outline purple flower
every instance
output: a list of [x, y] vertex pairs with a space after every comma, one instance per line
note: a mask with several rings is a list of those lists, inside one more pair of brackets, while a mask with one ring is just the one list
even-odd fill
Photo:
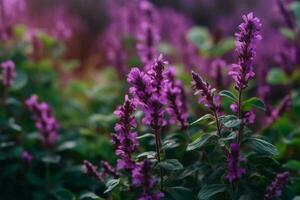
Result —
[[[155, 69], [155, 63], [150, 71], [150, 75], [140, 71], [138, 68], [133, 68], [130, 72], [128, 76], [128, 81], [131, 85], [130, 92], [134, 97], [134, 98], [137, 103], [141, 108], [144, 113], [144, 117], [142, 121], [145, 125], [149, 125], [156, 130], [160, 127], [166, 123], [163, 118], [164, 112], [164, 108], [163, 99], [161, 95], [156, 93], [161, 89], [162, 84], [161, 75], [162, 77], [161, 71]], [[156, 67], [159, 68], [161, 67]]]
[[256, 42], [262, 38], [260, 34], [261, 23], [259, 19], [253, 16], [253, 13], [249, 13], [249, 14], [242, 17], [244, 21], [243, 23], [239, 25], [239, 32], [235, 33], [236, 39], [236, 51], [238, 58], [238, 63], [233, 65], [231, 70], [229, 73], [232, 77], [236, 83], [235, 89], [241, 90], [247, 87], [248, 81], [252, 79], [255, 74], [253, 70], [253, 59], [256, 53], [255, 50]]
[[101, 160], [100, 165], [103, 169], [103, 173], [102, 173], [103, 175], [112, 176], [115, 178], [118, 178], [120, 175], [113, 166], [112, 166], [106, 161], [102, 161]]
[[116, 148], [115, 152], [117, 153], [115, 154], [121, 158], [117, 160], [117, 167], [119, 170], [124, 169], [132, 170], [135, 165], [135, 162], [131, 159], [132, 153], [133, 153], [137, 151], [139, 146], [136, 137], [137, 137], [137, 133], [136, 132], [132, 132], [132, 128], [136, 128], [136, 123], [135, 119], [133, 115], [135, 111], [135, 106], [133, 101], [126, 95], [125, 100], [123, 105], [118, 107], [114, 113], [118, 119], [118, 121], [115, 126], [115, 132], [112, 137], [113, 143], [115, 144]]
[[164, 77], [164, 73], [165, 67], [168, 63], [164, 60], [162, 55], [159, 55], [159, 57], [155, 59], [153, 64], [152, 65], [150, 71], [149, 69], [149, 74], [152, 81], [152, 83], [153, 91], [156, 95], [161, 96], [162, 92], [163, 83]]
[[36, 127], [39, 131], [42, 137], [43, 142], [46, 147], [48, 147], [52, 146], [57, 139], [58, 135], [57, 131], [58, 127], [58, 123], [53, 115], [52, 110], [47, 103], [43, 102], [38, 102], [38, 98], [36, 95], [32, 95], [26, 102], [27, 108], [31, 111], [33, 115], [33, 119], [35, 120], [35, 125]]
[[193, 82], [192, 81], [194, 92], [195, 90], [195, 95], [198, 94], [200, 94], [201, 98], [199, 99], [199, 103], [202, 103], [207, 107], [214, 112], [218, 112], [220, 106], [218, 102], [218, 96], [215, 96], [214, 94], [216, 90], [215, 88], [211, 87], [211, 85], [203, 80], [200, 76], [200, 75], [193, 71], [192, 70], [192, 74]]
[[1, 62], [2, 74], [3, 83], [4, 87], [8, 89], [10, 86], [11, 88], [12, 82], [13, 84], [13, 79], [16, 77], [15, 64], [13, 61], [9, 60], [6, 61], [2, 63]]
[[151, 82], [152, 82], [151, 79], [148, 74], [145, 73], [141, 71], [137, 68], [133, 68], [128, 75], [127, 81], [131, 86], [129, 90], [130, 92], [134, 97], [138, 104], [142, 104], [145, 107], [148, 103], [152, 95], [153, 90]]
[[236, 143], [232, 143], [230, 146], [230, 152], [227, 157], [227, 175], [226, 177], [229, 181], [231, 183], [236, 180], [240, 178], [246, 172], [244, 168], [241, 168], [240, 163], [242, 161], [244, 161], [244, 159], [240, 154], [240, 149], [238, 144]]
[[86, 160], [84, 160], [83, 165], [84, 163], [83, 169], [84, 173], [89, 176], [95, 178], [96, 180], [103, 181], [103, 178], [97, 170], [97, 167], [93, 165], [93, 164]]
[[136, 166], [132, 172], [132, 183], [134, 187], [140, 187], [142, 191], [142, 193], [139, 197], [138, 200], [160, 200], [165, 195], [161, 192], [153, 192], [153, 188], [155, 187], [156, 183], [156, 181], [151, 173], [151, 165], [150, 161], [146, 160], [144, 160], [136, 165]]
[[22, 154], [22, 159], [28, 166], [30, 164], [33, 158], [31, 154], [27, 151], [23, 151]]
[[227, 66], [227, 64], [224, 60], [220, 59], [215, 59], [211, 64], [211, 71], [210, 75], [215, 81], [215, 85], [217, 88], [224, 87], [225, 79], [224, 81], [223, 71], [222, 73], [223, 69]]
[[187, 105], [185, 93], [181, 81], [175, 79], [175, 77], [176, 69], [173, 67], [169, 67], [166, 73], [165, 74], [165, 93], [164, 93], [168, 104], [167, 111], [169, 115], [171, 124], [176, 124], [178, 120], [179, 124], [180, 123], [182, 131], [183, 130], [185, 130], [188, 126], [187, 117], [188, 119]]
[[275, 197], [280, 197], [282, 194], [282, 189], [288, 181], [289, 177], [289, 172], [278, 173], [275, 179], [267, 189], [264, 198], [266, 200], [270, 200]]

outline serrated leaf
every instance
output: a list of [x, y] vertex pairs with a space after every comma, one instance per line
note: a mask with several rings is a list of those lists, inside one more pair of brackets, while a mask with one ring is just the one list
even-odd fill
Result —
[[225, 97], [226, 97], [234, 102], [236, 102], [238, 100], [236, 96], [231, 92], [227, 90], [224, 90], [220, 92], [219, 95]]
[[114, 189], [119, 185], [120, 181], [120, 179], [111, 179], [107, 181], [106, 186], [107, 189], [104, 191], [104, 195], [105, 194], [112, 191]]
[[206, 185], [202, 187], [198, 194], [198, 199], [201, 200], [207, 200], [217, 194], [222, 192], [226, 190], [226, 185], [220, 184], [212, 184], [210, 185]]
[[159, 164], [159, 166], [167, 170], [174, 171], [181, 170], [183, 169], [183, 165], [176, 159], [166, 159], [168, 160], [161, 161]]
[[202, 136], [196, 139], [196, 140], [189, 144], [188, 145], [186, 150], [189, 151], [195, 150], [196, 149], [201, 148], [207, 143], [214, 138], [218, 137], [217, 136], [213, 134], [206, 134]]
[[208, 119], [214, 119], [214, 116], [210, 114], [207, 114], [199, 118], [195, 121], [190, 124], [191, 125], [193, 125], [201, 121]]
[[79, 200], [104, 200], [104, 199], [95, 194], [96, 193], [90, 192], [89, 192], [82, 194], [79, 198]]
[[252, 110], [250, 109], [255, 108], [265, 111], [266, 107], [265, 109], [265, 105], [263, 101], [256, 97], [253, 97], [243, 102], [243, 110]]
[[260, 138], [254, 137], [248, 139], [247, 144], [256, 152], [260, 154], [272, 156], [278, 155], [278, 151], [276, 147], [272, 144], [267, 141], [264, 140]]
[[171, 195], [174, 200], [196, 200], [196, 198], [192, 191], [188, 188], [177, 186], [179, 187], [172, 187], [168, 188], [168, 191], [170, 195]]

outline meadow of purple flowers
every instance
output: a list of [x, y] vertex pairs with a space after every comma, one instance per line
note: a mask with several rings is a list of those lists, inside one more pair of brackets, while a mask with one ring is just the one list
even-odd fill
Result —
[[238, 2], [231, 0], [225, 3], [220, 0], [157, 1], [145, 0], [76, 0], [72, 1], [24, 0], [0, 0], [0, 60], [1, 66], [0, 155], [0, 199], [11, 200], [47, 200], [103, 200], [195, 200], [225, 199], [236, 200], [272, 199], [293, 200], [300, 198], [300, 2], [289, 0], [271, 0]]

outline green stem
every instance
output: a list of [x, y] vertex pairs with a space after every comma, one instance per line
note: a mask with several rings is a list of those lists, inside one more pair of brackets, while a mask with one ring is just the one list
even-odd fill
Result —
[[[156, 146], [156, 150], [158, 163], [162, 162], [161, 161], [160, 152], [161, 143], [160, 139], [161, 140], [160, 136], [161, 131], [160, 130], [162, 129], [158, 128], [160, 129], [155, 129], [155, 134]], [[160, 169], [160, 190], [163, 191], [163, 174], [161, 166]]]

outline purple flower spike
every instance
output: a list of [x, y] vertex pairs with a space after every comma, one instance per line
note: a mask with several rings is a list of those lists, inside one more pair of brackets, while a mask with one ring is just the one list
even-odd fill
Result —
[[280, 197], [282, 194], [282, 189], [288, 181], [289, 177], [289, 172], [278, 173], [275, 179], [267, 189], [265, 195], [264, 199], [266, 200], [270, 200], [275, 197]]
[[96, 179], [96, 180], [103, 181], [103, 178], [97, 170], [97, 167], [93, 165], [93, 164], [86, 160], [84, 160], [83, 165], [84, 163], [84, 167], [83, 170], [85, 174]]
[[32, 95], [26, 102], [28, 109], [32, 112], [35, 123], [36, 128], [38, 129], [42, 137], [43, 142], [46, 147], [49, 147], [53, 145], [57, 139], [58, 135], [57, 130], [59, 126], [54, 116], [53, 115], [52, 110], [47, 103], [43, 102], [39, 103], [38, 101], [38, 97], [36, 95]]
[[117, 160], [117, 167], [119, 170], [124, 169], [131, 170], [134, 168], [135, 164], [131, 157], [133, 153], [137, 151], [139, 146], [136, 137], [137, 137], [137, 133], [136, 132], [132, 132], [132, 128], [136, 128], [136, 122], [134, 116], [132, 116], [135, 111], [135, 106], [132, 100], [128, 98], [127, 94], [125, 97], [125, 101], [123, 105], [118, 107], [114, 113], [118, 119], [118, 121], [115, 126], [115, 132], [112, 137], [113, 142], [116, 146], [116, 150], [115, 151], [116, 155], [120, 157], [121, 158]]
[[242, 161], [244, 161], [244, 159], [240, 154], [240, 149], [238, 144], [236, 143], [232, 143], [230, 146], [230, 152], [227, 158], [227, 177], [226, 177], [229, 181], [231, 183], [236, 180], [240, 178], [246, 172], [244, 168], [241, 168], [240, 163]]
[[[156, 94], [160, 88], [162, 84], [160, 78], [161, 74], [159, 74], [159, 71], [155, 71], [155, 69], [152, 69], [151, 75], [145, 74], [147, 73], [142, 72], [137, 68], [133, 68], [130, 72], [128, 76], [128, 81], [131, 85], [130, 92], [133, 96], [138, 105], [139, 105], [144, 113], [144, 117], [142, 121], [145, 125], [150, 125], [153, 129], [157, 130], [161, 126], [165, 124], [163, 117], [164, 111], [163, 107], [164, 105], [162, 96]], [[153, 85], [156, 87], [154, 89]]]
[[255, 50], [256, 42], [262, 39], [260, 32], [261, 24], [259, 19], [253, 16], [253, 13], [249, 13], [249, 14], [242, 17], [244, 21], [243, 23], [239, 25], [239, 32], [235, 33], [236, 39], [236, 51], [238, 58], [238, 63], [233, 65], [231, 70], [229, 73], [232, 77], [236, 83], [235, 87], [238, 91], [246, 88], [249, 80], [253, 79], [255, 75], [253, 68], [253, 60], [256, 53]]
[[161, 96], [162, 89], [163, 85], [164, 75], [164, 71], [165, 67], [168, 63], [164, 60], [162, 55], [159, 55], [159, 57], [155, 59], [155, 60], [152, 67], [149, 72], [149, 74], [152, 80], [152, 83], [153, 89], [156, 95]]
[[9, 60], [6, 61], [2, 63], [1, 62], [2, 74], [3, 84], [6, 89], [10, 88], [13, 82], [13, 79], [16, 77], [15, 64], [13, 61]]
[[187, 117], [188, 119], [187, 105], [185, 93], [181, 81], [175, 79], [175, 75], [176, 69], [173, 67], [169, 67], [168, 70], [165, 75], [166, 82], [165, 85], [165, 97], [168, 103], [167, 111], [169, 115], [171, 124], [176, 124], [178, 120], [179, 124], [180, 123], [182, 131], [183, 130], [185, 130], [188, 126]]
[[199, 100], [200, 103], [204, 103], [203, 104], [214, 112], [218, 112], [219, 110], [218, 96], [215, 96], [214, 94], [216, 90], [215, 88], [211, 87], [211, 85], [203, 80], [200, 76], [200, 75], [193, 71], [192, 70], [192, 74], [193, 82], [192, 81], [194, 92], [195, 90], [195, 95], [200, 93], [201, 97]]
[[142, 191], [142, 193], [138, 200], [159, 200], [164, 197], [164, 194], [161, 192], [152, 192], [152, 191], [156, 184], [156, 181], [151, 174], [151, 165], [150, 161], [146, 160], [144, 160], [137, 165], [132, 172], [132, 182], [133, 186], [137, 187], [141, 187]]

